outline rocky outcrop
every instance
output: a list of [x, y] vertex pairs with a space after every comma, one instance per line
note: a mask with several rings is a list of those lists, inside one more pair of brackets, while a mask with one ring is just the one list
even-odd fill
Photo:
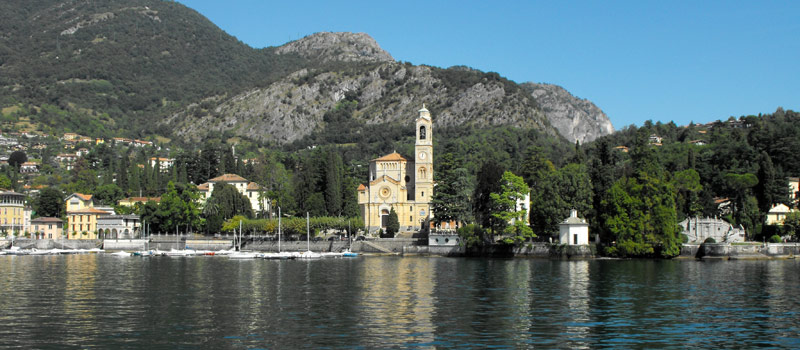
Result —
[[323, 62], [335, 61], [350, 62], [392, 62], [394, 60], [390, 54], [382, 49], [374, 39], [365, 33], [332, 32], [319, 32], [286, 44], [277, 48], [276, 53], [280, 54], [295, 53], [302, 57]]
[[505, 125], [538, 129], [550, 134], [556, 134], [526, 91], [508, 83], [478, 75], [468, 87], [461, 89], [450, 88], [444, 76], [437, 73], [438, 68], [410, 65], [392, 62], [361, 70], [325, 71], [320, 72], [304, 69], [264, 88], [254, 89], [226, 100], [207, 110], [196, 105], [165, 120], [178, 136], [188, 140], [198, 141], [208, 135], [227, 132], [259, 141], [283, 144], [297, 140], [324, 126], [323, 115], [349, 94], [359, 101], [354, 117], [366, 124], [397, 123], [407, 125], [412, 124], [422, 103], [426, 103], [433, 113], [438, 127], [476, 125], [474, 126]]
[[590, 101], [576, 97], [560, 86], [548, 84], [540, 84], [528, 82], [522, 84], [523, 88], [528, 89], [551, 124], [563, 136], [572, 142], [578, 141], [582, 143], [590, 142], [599, 137], [613, 133], [614, 129], [609, 119], [603, 111]]

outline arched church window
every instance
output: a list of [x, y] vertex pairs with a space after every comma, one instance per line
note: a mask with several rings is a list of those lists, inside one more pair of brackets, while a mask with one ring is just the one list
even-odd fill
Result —
[[424, 125], [420, 127], [420, 132], [419, 130], [421, 140], [425, 140], [426, 138], [426, 129]]

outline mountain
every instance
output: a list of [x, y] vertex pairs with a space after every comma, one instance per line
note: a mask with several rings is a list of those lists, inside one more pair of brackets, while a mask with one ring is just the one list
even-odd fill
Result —
[[613, 133], [614, 129], [610, 121], [603, 111], [590, 101], [577, 98], [560, 86], [549, 84], [528, 83], [522, 83], [522, 87], [529, 91], [537, 102], [550, 122], [563, 136], [572, 141], [589, 142], [599, 137]]
[[277, 145], [295, 142], [315, 133], [347, 128], [356, 129], [371, 125], [409, 125], [424, 102], [433, 111], [438, 127], [505, 126], [539, 130], [548, 135], [562, 134], [568, 141], [588, 141], [613, 130], [604, 113], [590, 102], [574, 98], [565, 90], [545, 85], [518, 84], [498, 75], [463, 67], [439, 68], [398, 62], [365, 33], [317, 33], [278, 47], [253, 49], [218, 28], [202, 15], [176, 2], [144, 0], [89, 2], [85, 1], [9, 0], [0, 3], [0, 107], [6, 110], [4, 129], [14, 128], [15, 119], [27, 116], [41, 131], [53, 133], [72, 131], [94, 136], [170, 137], [183, 142], [234, 136]]

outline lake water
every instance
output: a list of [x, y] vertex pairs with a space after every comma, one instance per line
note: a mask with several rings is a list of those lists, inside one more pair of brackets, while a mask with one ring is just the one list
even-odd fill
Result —
[[276, 349], [315, 348], [477, 348], [800, 348], [800, 262], [796, 260], [770, 261], [569, 261], [404, 257], [369, 257], [308, 261], [231, 260], [221, 257], [165, 258], [119, 258], [103, 254], [60, 256], [0, 256], [0, 348], [253, 348]]

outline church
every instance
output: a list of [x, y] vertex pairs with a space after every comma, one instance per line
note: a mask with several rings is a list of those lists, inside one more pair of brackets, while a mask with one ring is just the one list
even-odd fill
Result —
[[430, 209], [434, 187], [433, 176], [433, 137], [432, 122], [430, 112], [423, 105], [416, 120], [416, 137], [414, 154], [415, 160], [409, 160], [395, 152], [370, 161], [369, 170], [369, 181], [366, 185], [362, 184], [358, 187], [358, 201], [366, 231], [373, 234], [380, 229], [386, 230], [389, 213], [393, 207], [397, 214], [400, 225], [400, 232], [418, 231], [427, 224], [432, 216]]

